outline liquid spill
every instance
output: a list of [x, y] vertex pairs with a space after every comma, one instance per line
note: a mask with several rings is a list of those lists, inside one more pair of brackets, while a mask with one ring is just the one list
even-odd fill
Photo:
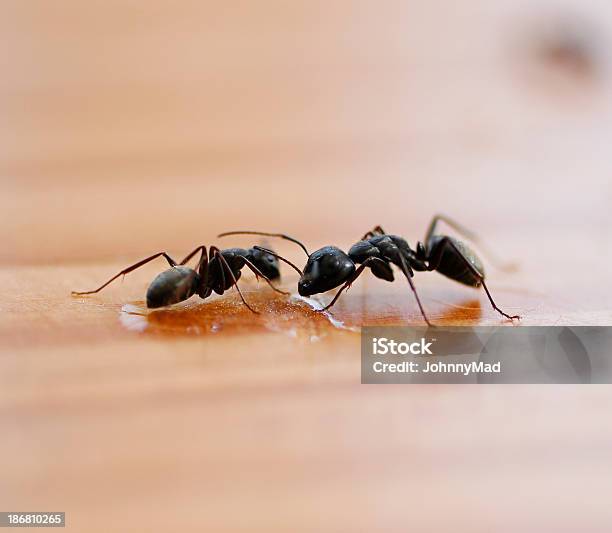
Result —
[[[280, 334], [293, 339], [317, 342], [335, 332], [358, 333], [363, 325], [423, 325], [422, 318], [417, 309], [412, 309], [404, 295], [387, 294], [383, 296], [349, 297], [336, 305], [333, 312], [323, 310], [325, 304], [318, 299], [303, 297], [295, 293], [288, 298], [266, 290], [244, 292], [245, 297], [259, 313], [252, 313], [235, 294], [213, 297], [205, 302], [195, 300], [158, 310], [147, 309], [142, 301], [123, 305], [119, 318], [121, 323], [127, 330], [149, 335], [168, 336], [200, 336], [226, 334], [233, 335], [260, 333]], [[440, 302], [428, 309], [429, 317], [438, 325], [461, 325], [478, 323], [482, 314], [479, 300], [471, 299], [457, 304]]]
[[245, 297], [259, 313], [253, 313], [235, 296], [225, 296], [204, 302], [198, 301], [190, 302], [159, 310], [148, 310], [142, 301], [126, 304], [121, 308], [119, 319], [122, 325], [130, 331], [155, 335], [172, 336], [202, 336], [216, 334], [280, 333], [292, 338], [316, 342], [335, 330], [358, 332], [360, 328], [347, 326], [328, 312], [323, 310], [323, 305], [315, 300], [295, 295], [287, 298], [268, 291], [246, 292]]
[[314, 299], [302, 296], [298, 294], [291, 295], [291, 301], [300, 301], [305, 303], [311, 307], [312, 309], [321, 313], [321, 315], [326, 317], [332, 326], [341, 329], [358, 332], [359, 328], [355, 326], [348, 326], [342, 321], [335, 318], [329, 310], [324, 310], [324, 305], [318, 301]]

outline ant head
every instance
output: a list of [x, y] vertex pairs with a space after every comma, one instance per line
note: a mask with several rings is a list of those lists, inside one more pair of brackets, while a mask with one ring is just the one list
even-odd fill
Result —
[[[275, 279], [280, 277], [279, 265], [277, 260], [281, 260], [293, 268], [299, 274], [301, 278], [304, 276], [303, 272], [295, 265], [290, 261], [274, 252], [274, 251], [262, 246], [255, 246], [249, 250], [249, 257], [263, 273], [267, 275], [269, 279]], [[300, 246], [308, 258], [310, 255], [304, 244], [292, 237], [285, 234], [264, 232], [249, 230], [241, 230], [237, 231], [225, 232], [218, 235], [218, 237], [222, 237], [232, 235], [258, 235], [263, 236], [276, 237], [290, 241]]]
[[247, 258], [270, 280], [279, 279], [281, 275], [280, 272], [279, 262], [276, 256], [263, 250], [265, 249], [255, 247], [248, 250]]
[[200, 281], [200, 277], [196, 271], [190, 268], [182, 266], [176, 266], [165, 271], [156, 276], [148, 288], [146, 297], [148, 308], [158, 308], [177, 303], [185, 300], [191, 297], [197, 290]]
[[334, 246], [327, 246], [314, 252], [310, 255], [301, 277], [298, 283], [298, 291], [301, 296], [310, 296], [316, 294], [322, 293], [337, 287], [346, 281], [355, 270], [355, 264], [346, 253]]

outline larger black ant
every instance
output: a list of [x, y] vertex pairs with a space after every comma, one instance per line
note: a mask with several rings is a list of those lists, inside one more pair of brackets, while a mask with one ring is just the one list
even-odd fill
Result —
[[326, 246], [310, 254], [302, 243], [284, 234], [250, 231], [235, 231], [223, 233], [219, 237], [237, 234], [251, 234], [278, 237], [297, 243], [305, 251], [308, 259], [303, 271], [284, 258], [270, 250], [260, 247], [255, 248], [273, 255], [293, 267], [300, 275], [298, 291], [301, 296], [311, 296], [342, 286], [324, 310], [331, 308], [336, 302], [343, 291], [348, 288], [367, 267], [376, 277], [390, 282], [394, 281], [394, 274], [390, 264], [397, 266], [405, 276], [413, 292], [422, 315], [426, 323], [432, 326], [424, 310], [413, 282], [414, 271], [436, 271], [460, 283], [477, 288], [483, 287], [494, 309], [509, 320], [520, 319], [518, 315], [510, 315], [502, 311], [495, 303], [485, 283], [485, 276], [483, 264], [476, 254], [465, 244], [454, 237], [435, 234], [437, 223], [443, 220], [456, 231], [475, 242], [478, 240], [472, 232], [445, 216], [437, 215], [432, 219], [423, 242], [418, 242], [415, 250], [411, 249], [406, 240], [399, 236], [387, 234], [379, 225], [369, 232], [350, 248], [348, 254], [334, 246]]
[[[207, 252], [207, 246], [199, 246], [178, 263], [165, 252], [160, 252], [124, 269], [98, 288], [92, 291], [80, 292], [72, 291], [75, 296], [97, 293], [119, 277], [129, 273], [159, 257], [164, 257], [171, 267], [155, 277], [147, 290], [146, 301], [148, 308], [157, 308], [174, 304], [186, 300], [197, 293], [200, 298], [204, 299], [210, 296], [213, 291], [220, 295], [235, 286], [243, 302], [250, 311], [257, 313], [245, 300], [237, 283], [241, 275], [241, 269], [246, 266], [258, 277], [262, 277], [275, 291], [286, 295], [287, 293], [276, 288], [270, 281], [280, 278], [280, 274], [278, 261], [273, 251], [257, 247], [247, 249], [235, 248], [220, 250], [212, 245]], [[183, 266], [199, 252], [202, 252], [195, 269]]]

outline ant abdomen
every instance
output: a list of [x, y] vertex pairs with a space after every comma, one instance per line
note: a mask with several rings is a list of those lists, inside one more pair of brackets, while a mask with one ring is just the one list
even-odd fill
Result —
[[199, 284], [200, 278], [197, 272], [190, 268], [182, 266], [175, 266], [157, 275], [151, 283], [147, 291], [146, 298], [148, 308], [158, 308], [174, 304], [186, 300], [195, 294]]
[[[482, 262], [475, 252], [464, 243], [456, 238], [448, 236], [433, 236], [429, 242], [429, 253], [436, 271], [451, 279], [463, 284], [473, 287], [480, 287], [485, 276], [485, 270]], [[473, 269], [466, 265], [466, 260], [470, 263]], [[455, 246], [447, 246], [449, 241]], [[474, 271], [478, 272], [478, 276]]]

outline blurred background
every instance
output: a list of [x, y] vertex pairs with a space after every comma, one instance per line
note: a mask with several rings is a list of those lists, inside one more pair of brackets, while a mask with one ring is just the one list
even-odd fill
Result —
[[[490, 285], [501, 307], [524, 316], [523, 324], [610, 325], [612, 321], [611, 261], [612, 5], [609, 0], [313, 1], [206, 2], [149, 0], [0, 0], [0, 290], [0, 472], [0, 510], [64, 510], [74, 531], [405, 531], [408, 526], [425, 531], [609, 531], [612, 518], [609, 497], [611, 392], [608, 387], [444, 387], [360, 386], [358, 334], [333, 328], [322, 316], [244, 280], [244, 293], [266, 313], [253, 317], [233, 295], [132, 318], [123, 304], [140, 305], [148, 283], [164, 262], [154, 263], [92, 298], [70, 298], [70, 289], [92, 289], [122, 267], [162, 249], [179, 258], [199, 244], [248, 244], [248, 239], [217, 242], [216, 233], [246, 228], [290, 232], [313, 247], [333, 243], [346, 248], [377, 223], [415, 244], [435, 212], [447, 213], [479, 233], [501, 257], [521, 264], [516, 275], [490, 270]], [[422, 322], [404, 283], [387, 284], [368, 276], [339, 301], [335, 317], [346, 324]], [[422, 275], [417, 284], [432, 319], [441, 323], [502, 324], [482, 295], [436, 276]], [[273, 243], [292, 258], [304, 261], [298, 249]]]
[[502, 239], [509, 225], [527, 234], [585, 234], [610, 223], [610, 136], [612, 132], [612, 92], [610, 88], [612, 9], [606, 0], [464, 1], [449, 7], [447, 2], [166, 2], [110, 1], [4, 1], [0, 29], [4, 44], [0, 53], [0, 100], [1, 260], [10, 263], [43, 263], [145, 253], [158, 248], [185, 248], [211, 240], [221, 230], [243, 227], [293, 232], [308, 240], [349, 243], [378, 222], [413, 241], [421, 237], [432, 214], [441, 210]]

